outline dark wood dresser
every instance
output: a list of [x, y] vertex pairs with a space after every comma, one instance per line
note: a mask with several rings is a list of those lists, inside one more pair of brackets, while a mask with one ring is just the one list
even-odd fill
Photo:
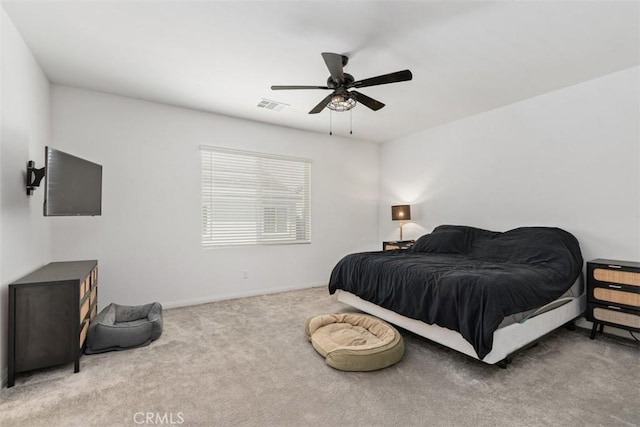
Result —
[[97, 314], [98, 271], [96, 259], [88, 261], [56, 262], [50, 263], [9, 285], [8, 387], [13, 387], [16, 373], [74, 362], [74, 372], [79, 372], [79, 359], [83, 349], [90, 320]]
[[607, 325], [632, 331], [640, 331], [640, 263], [605, 259], [595, 259], [587, 263], [587, 284], [588, 296], [587, 319], [593, 323], [590, 339], [595, 339], [597, 327], [601, 333], [605, 325]]

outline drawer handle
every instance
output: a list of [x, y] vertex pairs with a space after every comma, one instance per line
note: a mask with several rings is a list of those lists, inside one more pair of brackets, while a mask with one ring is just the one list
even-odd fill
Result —
[[606, 306], [611, 309], [620, 310], [620, 307], [612, 306]]
[[609, 268], [613, 268], [618, 269], [622, 268], [622, 266], [616, 265], [608, 265]]
[[620, 289], [623, 287], [618, 285], [609, 284], [608, 286], [609, 288]]

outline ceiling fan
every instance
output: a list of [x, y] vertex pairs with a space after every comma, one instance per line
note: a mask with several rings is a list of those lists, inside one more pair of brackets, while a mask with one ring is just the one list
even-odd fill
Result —
[[355, 90], [348, 90], [352, 89], [412, 80], [412, 74], [410, 70], [405, 70], [356, 81], [352, 75], [344, 72], [343, 68], [348, 64], [348, 57], [344, 55], [334, 53], [324, 52], [322, 56], [330, 73], [326, 86], [286, 86], [282, 85], [271, 86], [272, 90], [317, 89], [333, 90], [333, 92], [326, 97], [311, 110], [308, 114], [316, 114], [322, 111], [326, 107], [335, 111], [347, 111], [354, 107], [358, 102], [375, 111], [382, 108], [386, 105]]

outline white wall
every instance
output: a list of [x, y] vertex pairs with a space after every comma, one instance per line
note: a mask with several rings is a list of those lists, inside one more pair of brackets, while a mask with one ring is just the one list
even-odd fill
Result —
[[440, 224], [464, 224], [500, 231], [527, 225], [559, 226], [573, 233], [580, 242], [585, 260], [598, 257], [629, 260], [640, 260], [640, 151], [639, 118], [639, 68], [635, 67], [383, 144], [380, 156], [381, 203], [379, 209], [381, 239], [397, 238], [397, 225], [390, 220], [390, 205], [405, 202], [412, 205], [413, 222], [405, 227], [405, 238], [416, 238]]
[[[103, 165], [103, 209], [101, 217], [50, 218], [53, 226], [53, 260], [98, 259], [100, 275], [100, 306], [112, 302], [129, 305], [158, 300], [168, 306], [323, 284], [327, 282], [332, 268], [341, 257], [349, 252], [377, 248], [378, 148], [376, 144], [282, 128], [180, 108], [62, 86], [52, 85], [52, 146]], [[209, 145], [312, 158], [312, 243], [307, 245], [236, 247], [202, 249], [200, 242], [200, 169], [199, 145]], [[242, 279], [242, 270], [248, 270], [248, 279]]]
[[[404, 227], [405, 239], [417, 238], [440, 224], [463, 224], [500, 231], [527, 225], [559, 226], [574, 234], [579, 240], [585, 261], [595, 258], [605, 258], [640, 261], [640, 134], [639, 130], [640, 68], [629, 69], [386, 143], [380, 149], [380, 182], [379, 231], [381, 240], [397, 239], [397, 225], [390, 220], [390, 205], [404, 203], [412, 204], [412, 222]], [[630, 338], [627, 331], [606, 327], [605, 331]], [[578, 325], [589, 328], [590, 323], [583, 321]]]
[[50, 131], [49, 96], [49, 83], [33, 56], [2, 7], [0, 6], [0, 32], [1, 36], [0, 61], [1, 88], [0, 94], [0, 291], [0, 365], [4, 382], [7, 364], [8, 300], [8, 284], [47, 263], [51, 255], [51, 229], [42, 214], [43, 190], [37, 188], [33, 196], [27, 196], [25, 190], [26, 165], [28, 160], [34, 160], [37, 167], [44, 167], [44, 147], [48, 142]]

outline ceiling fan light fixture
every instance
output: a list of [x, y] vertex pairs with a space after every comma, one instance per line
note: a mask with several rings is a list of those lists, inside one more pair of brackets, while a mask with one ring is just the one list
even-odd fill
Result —
[[328, 108], [334, 111], [340, 112], [347, 111], [355, 107], [356, 103], [355, 99], [348, 95], [336, 94], [331, 97], [330, 101], [327, 105]]

